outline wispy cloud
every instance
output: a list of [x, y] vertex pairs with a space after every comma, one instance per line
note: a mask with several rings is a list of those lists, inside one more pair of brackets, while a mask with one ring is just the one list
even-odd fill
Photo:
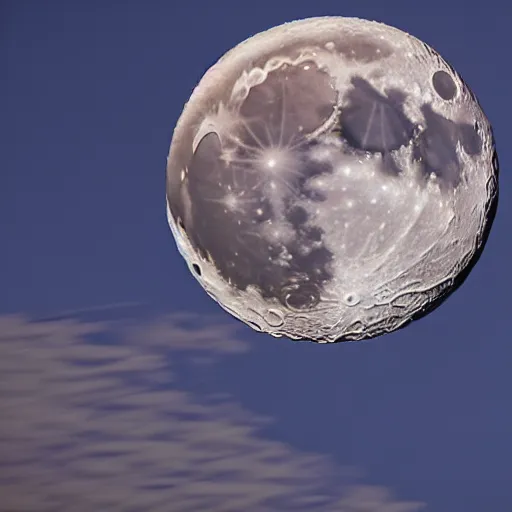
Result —
[[422, 504], [399, 501], [386, 488], [345, 482], [342, 470], [324, 456], [300, 452], [283, 443], [263, 438], [259, 429], [267, 420], [245, 410], [229, 396], [217, 401], [181, 389], [172, 363], [180, 352], [215, 358], [247, 351], [250, 347], [239, 339], [236, 324], [227, 324], [193, 314], [170, 314], [145, 322], [82, 322], [70, 319], [36, 322], [22, 316], [0, 316], [0, 510], [30, 512], [190, 512], [238, 512], [296, 510], [359, 512], [412, 512], [422, 509]]

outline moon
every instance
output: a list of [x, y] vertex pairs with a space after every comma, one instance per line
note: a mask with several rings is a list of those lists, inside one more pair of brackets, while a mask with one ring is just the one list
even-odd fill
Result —
[[279, 337], [324, 343], [368, 339], [394, 331], [429, 313], [462, 284], [482, 253], [498, 206], [498, 162], [492, 129], [474, 94], [455, 70], [431, 47], [407, 33], [381, 23], [354, 18], [324, 17], [290, 22], [255, 35], [233, 48], [205, 73], [189, 99], [174, 130], [167, 163], [167, 216], [178, 249], [204, 290], [228, 312], [255, 329]]

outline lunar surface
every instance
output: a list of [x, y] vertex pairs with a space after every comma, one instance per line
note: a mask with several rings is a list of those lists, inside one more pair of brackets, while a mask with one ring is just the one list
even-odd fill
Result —
[[328, 17], [291, 22], [259, 34], [236, 46], [208, 70], [192, 94], [175, 128], [167, 164], [167, 216], [179, 250], [205, 291], [234, 316], [257, 330], [293, 339], [330, 342], [371, 338], [396, 330], [434, 309], [463, 282], [483, 251], [498, 204], [498, 163], [491, 127], [475, 97], [463, 80], [436, 51], [412, 36], [385, 24], [350, 18]]

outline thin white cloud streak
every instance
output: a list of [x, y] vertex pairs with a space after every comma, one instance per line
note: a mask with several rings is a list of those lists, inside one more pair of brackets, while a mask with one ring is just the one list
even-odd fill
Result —
[[[247, 351], [250, 347], [237, 337], [237, 325], [227, 325], [191, 314], [173, 314], [145, 323], [88, 323], [71, 320], [33, 322], [22, 316], [0, 316], [0, 510], [7, 512], [200, 512], [238, 512], [296, 510], [355, 512], [413, 512], [423, 508], [422, 504], [396, 500], [386, 488], [345, 482], [342, 470], [320, 455], [303, 453], [283, 443], [265, 439], [258, 430], [267, 421], [242, 408], [231, 398], [214, 401], [179, 388], [172, 361], [181, 352], [214, 358]], [[109, 336], [108, 344], [97, 340]]]

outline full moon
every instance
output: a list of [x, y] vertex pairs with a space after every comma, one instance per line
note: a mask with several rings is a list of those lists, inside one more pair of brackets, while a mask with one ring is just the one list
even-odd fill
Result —
[[178, 249], [204, 290], [228, 312], [257, 330], [291, 339], [330, 342], [367, 339], [397, 330], [433, 310], [462, 283], [481, 255], [496, 211], [498, 199], [498, 162], [492, 130], [474, 94], [456, 71], [431, 47], [405, 32], [380, 23], [353, 18], [325, 17], [290, 22], [253, 36], [229, 51], [205, 73], [190, 97], [175, 128], [167, 163], [167, 216]]

